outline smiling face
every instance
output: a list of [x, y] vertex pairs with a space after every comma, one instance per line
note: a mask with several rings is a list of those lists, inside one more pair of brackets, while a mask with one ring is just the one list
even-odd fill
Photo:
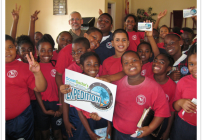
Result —
[[161, 27], [160, 30], [160, 35], [159, 35], [163, 40], [165, 37], [169, 32], [168, 28], [166, 27]]
[[139, 54], [140, 58], [141, 59], [143, 64], [147, 63], [148, 62], [150, 57], [152, 57], [152, 53], [150, 47], [146, 44], [141, 44], [138, 48], [137, 53]]
[[84, 36], [85, 37], [89, 40], [90, 44], [90, 50], [93, 51], [99, 47], [102, 37], [102, 34], [100, 32], [96, 31], [95, 32], [91, 32], [90, 34], [85, 33]]
[[166, 52], [170, 55], [173, 56], [181, 52], [181, 47], [183, 44], [182, 40], [178, 40], [180, 39], [178, 38], [174, 35], [170, 35], [170, 34], [166, 36], [164, 40], [164, 44]]
[[38, 53], [40, 60], [41, 63], [49, 63], [53, 55], [53, 49], [50, 43], [48, 42], [43, 42], [39, 44], [39, 49]]
[[191, 44], [192, 42], [193, 37], [191, 33], [186, 31], [185, 30], [183, 34], [181, 34], [181, 35], [183, 42], [184, 46], [183, 50], [187, 50]]
[[126, 75], [131, 76], [136, 76], [141, 74], [142, 61], [141, 61], [136, 53], [132, 52], [127, 52], [129, 53], [124, 54], [124, 56], [122, 56], [122, 63], [123, 71], [124, 71]]
[[188, 57], [188, 67], [189, 71], [193, 77], [197, 79], [197, 54], [196, 53], [191, 55]]
[[41, 33], [37, 32], [37, 34], [36, 32], [34, 36], [35, 44], [36, 45], [38, 41], [42, 38], [43, 35]]
[[56, 41], [57, 41], [58, 45], [58, 49], [59, 51], [65, 47], [67, 45], [72, 43], [72, 38], [70, 34], [65, 32], [63, 33], [61, 33], [58, 37]]
[[126, 27], [126, 31], [133, 31], [133, 29], [136, 24], [135, 19], [131, 16], [130, 16], [126, 19], [125, 23]]
[[81, 64], [81, 68], [85, 74], [92, 77], [96, 77], [97, 73], [98, 75], [99, 69], [99, 62], [96, 56], [89, 56], [89, 58], [88, 56], [84, 62], [83, 67]]
[[80, 43], [76, 43], [72, 44], [72, 55], [73, 59], [76, 63], [78, 66], [80, 63], [80, 59], [81, 55], [85, 53], [86, 51], [87, 53], [87, 49]]
[[169, 62], [168, 58], [165, 58], [167, 57], [161, 54], [160, 54], [154, 58], [152, 66], [153, 73], [158, 75], [167, 74], [167, 72], [171, 70], [171, 69], [173, 67], [169, 66]]
[[103, 33], [103, 34], [106, 33], [110, 32], [112, 28], [112, 25], [110, 17], [109, 17], [106, 15], [101, 15], [98, 19], [97, 24], [97, 28], [101, 30]]
[[16, 48], [12, 41], [10, 40], [6, 40], [5, 43], [5, 62], [8, 63], [9, 63], [15, 60], [16, 56]]
[[80, 15], [79, 13], [73, 13], [70, 15], [69, 24], [70, 26], [71, 24], [71, 28], [74, 30], [80, 30], [82, 23], [83, 25], [83, 20]]
[[129, 45], [129, 41], [126, 34], [124, 33], [116, 33], [113, 40], [112, 41], [112, 45], [115, 49], [115, 52], [120, 52], [121, 53], [125, 52]]
[[18, 51], [18, 54], [21, 58], [24, 63], [28, 63], [28, 61], [26, 55], [27, 54], [28, 54], [30, 58], [30, 53], [31, 51], [33, 55], [34, 53], [34, 49], [31, 44], [27, 43], [23, 43], [25, 44], [21, 44]]

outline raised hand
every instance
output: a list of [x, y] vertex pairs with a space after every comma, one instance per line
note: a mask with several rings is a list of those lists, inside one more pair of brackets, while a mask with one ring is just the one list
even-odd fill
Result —
[[102, 10], [100, 8], [98, 14], [99, 12], [99, 15], [103, 14]]
[[29, 68], [31, 72], [36, 73], [40, 71], [40, 67], [39, 63], [35, 61], [33, 56], [31, 51], [30, 54], [30, 58], [28, 54], [26, 54], [27, 59], [29, 64]]
[[[153, 28], [152, 26], [152, 31], [145, 31], [146, 36], [148, 37], [152, 37], [153, 35]], [[146, 20], [146, 21], [143, 22], [145, 23], [150, 23], [150, 20]], [[152, 23], [153, 23], [153, 22], [152, 21]]]
[[38, 18], [38, 14], [41, 12], [36, 10], [32, 16], [31, 14], [31, 19], [32, 21], [36, 21]]
[[163, 10], [165, 11], [159, 13], [157, 17], [159, 19], [160, 19], [166, 15], [167, 13], [167, 9]]
[[17, 4], [15, 4], [15, 11], [14, 8], [12, 12], [11, 12], [13, 19], [14, 20], [18, 20], [19, 18], [19, 14], [21, 6], [20, 5], [18, 9]]

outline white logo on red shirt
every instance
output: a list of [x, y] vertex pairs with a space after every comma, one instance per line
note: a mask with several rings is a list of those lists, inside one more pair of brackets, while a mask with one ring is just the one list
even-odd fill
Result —
[[141, 71], [141, 75], [144, 76], [146, 73], [146, 69], [145, 69]]
[[8, 77], [11, 78], [15, 78], [18, 74], [19, 73], [15, 70], [10, 70], [7, 74]]
[[111, 42], [107, 42], [106, 45], [107, 48], [110, 49], [112, 48], [112, 43]]
[[143, 95], [138, 95], [136, 98], [136, 100], [137, 104], [142, 105], [144, 105], [146, 101], [146, 97]]
[[136, 34], [135, 36], [134, 34], [132, 37], [132, 40], [136, 40], [137, 38]]
[[51, 71], [51, 76], [54, 77], [55, 77], [56, 71], [57, 70], [53, 69]]
[[166, 98], [169, 102], [169, 97], [166, 93]]

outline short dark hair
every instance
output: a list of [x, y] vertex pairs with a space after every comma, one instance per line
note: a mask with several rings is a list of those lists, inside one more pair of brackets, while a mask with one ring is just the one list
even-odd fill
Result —
[[78, 43], [79, 44], [83, 44], [81, 45], [87, 49], [91, 48], [90, 47], [90, 44], [88, 39], [84, 37], [80, 37], [76, 39], [75, 39], [72, 44], [74, 44]]
[[18, 37], [16, 43], [17, 41], [17, 50], [20, 50], [18, 49], [22, 46], [21, 45], [26, 43], [27, 44], [32, 45], [30, 46], [34, 49], [32, 50], [35, 50], [34, 44], [33, 43], [28, 35], [22, 35]]
[[92, 52], [87, 52], [83, 54], [80, 56], [80, 64], [83, 65], [84, 65], [84, 61], [89, 57], [91, 56], [95, 56], [97, 59], [100, 66], [101, 62], [99, 57], [96, 53]]
[[122, 54], [121, 59], [121, 64], [123, 64], [122, 61], [123, 63], [122, 59], [124, 55], [131, 52], [136, 54], [140, 60], [140, 57], [137, 52], [131, 50], [127, 50], [129, 51], [126, 51]]
[[113, 24], [113, 20], [110, 14], [106, 13], [101, 14], [98, 18], [98, 19], [103, 15], [105, 15], [109, 17], [111, 21], [111, 24]]
[[37, 31], [33, 34], [40, 33], [42, 36], [43, 34], [41, 32]]
[[86, 32], [88, 35], [92, 33], [92, 32], [96, 32], [96, 31], [100, 33], [101, 33], [102, 37], [103, 35], [103, 34], [101, 30], [95, 27], [90, 27]]
[[169, 33], [164, 37], [166, 38], [168, 36], [175, 36], [176, 37], [180, 40], [182, 40], [181, 36], [179, 34], [172, 32], [170, 33]]
[[66, 33], [70, 35], [71, 37], [71, 39], [73, 39], [72, 35], [67, 31], [64, 31], [60, 32], [56, 39], [57, 40], [62, 33]]
[[137, 47], [137, 51], [138, 50], [140, 46], [144, 44], [149, 46], [150, 51], [153, 52], [152, 49], [151, 44], [147, 42], [143, 41], [145, 42], [141, 42]]
[[197, 53], [197, 43], [195, 42], [191, 47], [188, 52], [188, 57], [192, 55]]
[[127, 37], [128, 41], [129, 40], [128, 33], [123, 29], [116, 29], [113, 33], [112, 39], [114, 40], [115, 35], [118, 33], [125, 33]]
[[163, 53], [161, 53], [156, 56], [156, 57], [160, 55], [161, 55], [165, 56], [168, 60], [169, 61], [169, 65], [167, 65], [172, 67], [174, 63], [174, 61], [173, 56], [172, 58], [169, 54]]
[[137, 17], [133, 14], [127, 14], [125, 18], [124, 19], [125, 23], [128, 17], [133, 17], [136, 23], [137, 21]]
[[5, 41], [9, 40], [14, 44], [15, 44], [15, 40], [10, 36], [6, 34], [5, 37]]
[[54, 49], [55, 43], [51, 35], [49, 34], [44, 34], [42, 38], [38, 41], [36, 46], [38, 51], [40, 43], [47, 42], [49, 42], [51, 44], [52, 48], [53, 49]]
[[162, 25], [159, 29], [163, 28], [161, 27], [166, 27], [170, 33], [170, 30], [168, 26], [166, 25]]

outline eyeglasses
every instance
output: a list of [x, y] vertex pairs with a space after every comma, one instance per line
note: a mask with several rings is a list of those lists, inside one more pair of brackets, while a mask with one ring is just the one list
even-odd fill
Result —
[[70, 21], [73, 21], [71, 22], [76, 21], [82, 20], [78, 18], [73, 19], [75, 18], [71, 18]]
[[72, 52], [71, 55], [75, 55], [78, 54], [76, 55], [83, 54], [83, 52], [81, 51], [77, 51], [79, 52]]
[[[173, 42], [172, 42], [165, 44], [164, 45], [165, 49], [168, 45], [171, 46], [177, 43], [177, 41]], [[179, 41], [179, 40], [178, 39], [178, 41]]]

